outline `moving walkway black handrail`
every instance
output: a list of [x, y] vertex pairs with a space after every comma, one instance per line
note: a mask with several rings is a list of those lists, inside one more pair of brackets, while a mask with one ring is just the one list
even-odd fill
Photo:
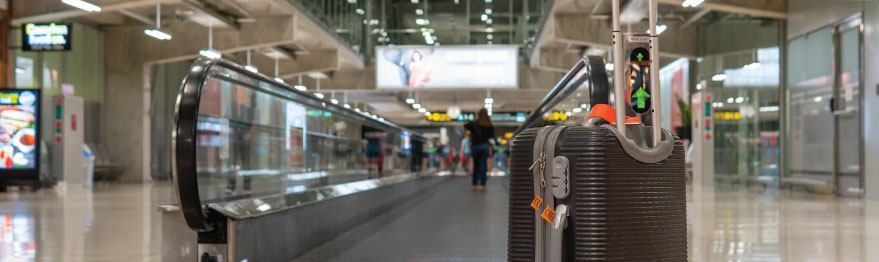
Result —
[[[385, 127], [412, 134], [412, 139], [424, 141], [424, 138], [411, 131], [389, 122], [380, 121], [335, 104], [329, 103], [309, 93], [297, 90], [285, 84], [279, 83], [266, 76], [246, 70], [241, 66], [229, 61], [218, 59], [200, 58], [194, 62], [180, 89], [175, 110], [175, 125], [172, 132], [172, 175], [174, 184], [178, 194], [178, 200], [188, 226], [192, 229], [198, 231], [211, 231], [215, 227], [209, 221], [206, 210], [202, 204], [199, 194], [197, 175], [197, 127], [200, 98], [205, 81], [209, 77], [209, 73], [214, 66], [220, 66], [297, 94], [306, 99], [296, 99], [287, 97], [287, 99], [318, 108], [327, 108], [336, 113], [352, 118], [364, 124], [376, 127]], [[273, 93], [274, 95], [283, 96], [283, 94]]]
[[[526, 120], [513, 134], [517, 134], [522, 131], [535, 125], [542, 117], [546, 113], [576, 90], [581, 85], [589, 79], [590, 101], [591, 105], [600, 104], [608, 104], [610, 88], [603, 58], [595, 56], [589, 56], [579, 60], [546, 95], [535, 109], [531, 113]], [[577, 74], [585, 69], [583, 74], [579, 75]]]

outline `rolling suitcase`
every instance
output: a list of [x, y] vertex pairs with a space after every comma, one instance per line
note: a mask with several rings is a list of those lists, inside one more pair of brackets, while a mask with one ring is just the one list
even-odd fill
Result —
[[[608, 106], [609, 91], [603, 58], [588, 57], [588, 71], [592, 109], [584, 127], [550, 126], [528, 129], [518, 132], [511, 145], [508, 245], [508, 261], [550, 262], [563, 261], [687, 261], [686, 189], [685, 180], [684, 151], [680, 139], [666, 130], [641, 124], [641, 119], [626, 116], [641, 112], [644, 122], [659, 121], [658, 110], [645, 110], [644, 98], [652, 94], [656, 103], [659, 92], [647, 92], [648, 85], [637, 81], [646, 81], [648, 72], [657, 72], [656, 65], [642, 61], [643, 56], [632, 57], [629, 69], [623, 67], [621, 43], [614, 42], [615, 83], [624, 83], [623, 72], [636, 72], [638, 80], [629, 81], [628, 89], [618, 86], [614, 89], [615, 97], [628, 96], [642, 100], [615, 104], [616, 108]], [[655, 0], [651, 0], [651, 23], [655, 26]], [[615, 11], [615, 40], [623, 36], [618, 34], [618, 17]], [[658, 83], [658, 76], [650, 75], [650, 83]], [[580, 70], [576, 67], [568, 75], [583, 75], [573, 73]], [[618, 0], [612, 2], [618, 9]], [[585, 81], [579, 79], [575, 86]], [[557, 94], [565, 91], [552, 90]]]

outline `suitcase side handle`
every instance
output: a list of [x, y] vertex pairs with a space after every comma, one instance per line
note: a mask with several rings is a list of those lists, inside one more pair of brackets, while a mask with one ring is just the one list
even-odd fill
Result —
[[658, 163], [668, 158], [672, 153], [676, 143], [676, 139], [669, 130], [661, 129], [661, 139], [657, 142], [653, 142], [653, 136], [652, 127], [640, 125], [627, 125], [627, 136], [620, 133], [616, 127], [612, 125], [603, 125], [602, 127], [611, 131], [616, 137], [624, 151], [635, 160], [645, 163]]

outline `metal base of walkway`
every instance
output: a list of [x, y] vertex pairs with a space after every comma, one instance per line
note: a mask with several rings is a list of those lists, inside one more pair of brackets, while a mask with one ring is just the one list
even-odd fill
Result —
[[507, 215], [508, 210], [507, 177], [489, 177], [487, 191], [475, 191], [470, 188], [471, 177], [454, 177], [398, 207], [393, 209], [321, 246], [296, 259], [295, 261], [470, 261], [506, 261]]

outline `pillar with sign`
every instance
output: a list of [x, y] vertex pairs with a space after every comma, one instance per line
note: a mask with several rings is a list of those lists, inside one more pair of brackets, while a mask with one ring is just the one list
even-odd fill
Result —
[[53, 103], [51, 110], [53, 110], [53, 117], [52, 136], [46, 139], [52, 143], [52, 157], [51, 173], [69, 189], [79, 189], [86, 185], [85, 176], [83, 167], [84, 121], [84, 103], [83, 98], [74, 96], [57, 96], [52, 99]]
[[695, 93], [691, 96], [692, 113], [692, 138], [693, 150], [691, 155], [692, 165], [692, 176], [694, 188], [712, 187], [714, 182], [714, 136], [712, 98], [712, 94], [703, 90]]

